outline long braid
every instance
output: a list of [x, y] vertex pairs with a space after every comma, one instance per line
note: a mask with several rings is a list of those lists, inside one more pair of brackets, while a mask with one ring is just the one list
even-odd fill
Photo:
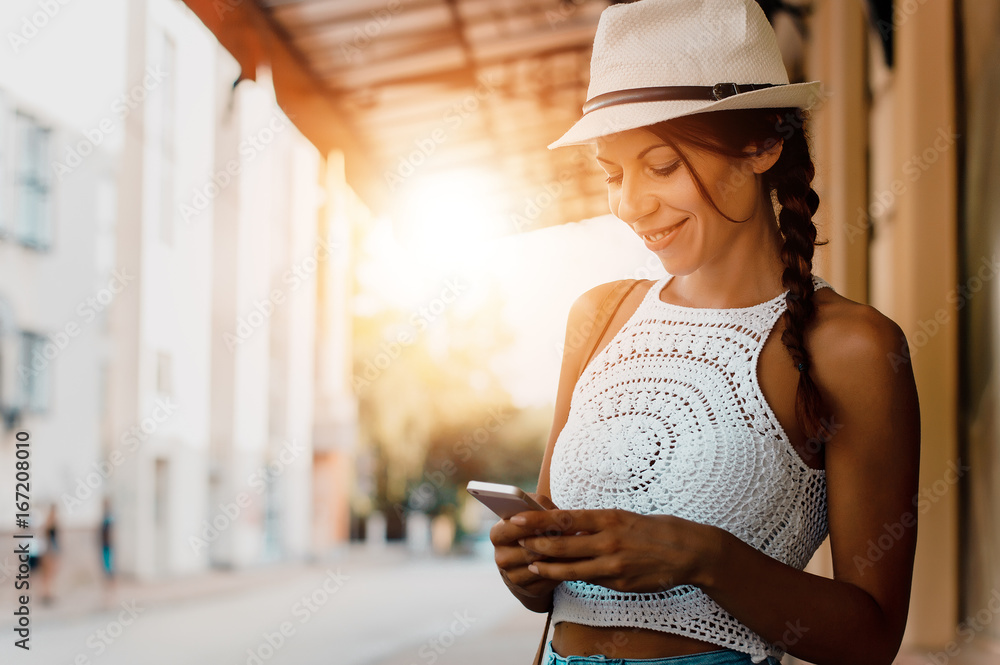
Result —
[[789, 115], [779, 119], [777, 128], [784, 138], [781, 156], [765, 175], [766, 191], [773, 189], [781, 208], [778, 218], [779, 229], [785, 240], [780, 253], [783, 264], [782, 283], [789, 291], [786, 297], [787, 308], [783, 315], [784, 329], [780, 339], [790, 353], [794, 366], [800, 369], [795, 402], [796, 419], [807, 437], [819, 437], [822, 427], [821, 419], [823, 400], [810, 372], [811, 360], [804, 344], [807, 329], [815, 315], [814, 290], [812, 275], [813, 246], [825, 244], [816, 242], [817, 230], [812, 218], [819, 206], [819, 195], [810, 187], [816, 171], [810, 156], [807, 138], [801, 114], [795, 123], [791, 123]]

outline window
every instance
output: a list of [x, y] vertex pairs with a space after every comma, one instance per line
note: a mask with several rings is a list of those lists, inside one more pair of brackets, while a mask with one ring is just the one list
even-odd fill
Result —
[[21, 356], [17, 372], [19, 385], [19, 405], [24, 412], [45, 412], [48, 408], [48, 386], [51, 369], [51, 358], [46, 355], [46, 345], [49, 341], [44, 337], [33, 332], [21, 331]]
[[47, 249], [50, 244], [50, 223], [48, 170], [50, 130], [41, 126], [31, 117], [19, 112], [16, 119], [16, 128], [14, 194], [14, 231], [22, 244], [39, 249]]

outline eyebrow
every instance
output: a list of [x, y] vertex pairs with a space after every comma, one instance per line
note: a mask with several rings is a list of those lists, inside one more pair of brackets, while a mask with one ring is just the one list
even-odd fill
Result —
[[[654, 144], [646, 148], [639, 153], [636, 159], [642, 159], [646, 154], [654, 149], [661, 147], [672, 147], [666, 143], [660, 143], [658, 144]], [[596, 156], [596, 160], [606, 163], [613, 163], [608, 160], [604, 159], [600, 156]]]

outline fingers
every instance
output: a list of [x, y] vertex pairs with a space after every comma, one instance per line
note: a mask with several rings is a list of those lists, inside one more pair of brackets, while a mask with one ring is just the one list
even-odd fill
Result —
[[500, 520], [490, 529], [490, 537], [491, 543], [495, 546], [518, 546], [518, 540], [528, 537], [534, 536], [557, 535], [562, 532], [557, 528], [535, 527], [520, 525], [513, 523], [509, 520]]
[[540, 505], [547, 510], [556, 510], [557, 507], [548, 496], [541, 494], [528, 492], [527, 494], [533, 499]]
[[521, 567], [526, 567], [531, 563], [546, 558], [542, 554], [529, 551], [515, 544], [514, 546], [510, 547], [499, 546], [495, 548], [495, 561], [498, 567], [508, 571], [514, 568]]
[[585, 509], [569, 510], [553, 509], [544, 511], [525, 511], [512, 516], [510, 520], [512, 524], [533, 528], [537, 528], [553, 532], [558, 531], [571, 533], [576, 532], [596, 532], [607, 526], [614, 518], [614, 510]]
[[591, 558], [571, 561], [541, 560], [529, 564], [527, 570], [537, 575], [553, 581], [568, 581], [572, 580], [595, 581], [622, 574], [620, 570], [612, 569], [608, 560]]
[[591, 558], [611, 553], [609, 538], [602, 534], [567, 535], [533, 536], [519, 539], [518, 544], [527, 551], [537, 554], [541, 557], [561, 559], [568, 558]]
[[500, 574], [509, 584], [517, 587], [529, 595], [540, 595], [554, 588], [558, 583], [544, 578], [536, 574], [528, 568], [529, 565], [543, 559], [541, 555], [526, 550], [518, 546], [512, 547], [497, 547], [495, 553], [495, 560]]

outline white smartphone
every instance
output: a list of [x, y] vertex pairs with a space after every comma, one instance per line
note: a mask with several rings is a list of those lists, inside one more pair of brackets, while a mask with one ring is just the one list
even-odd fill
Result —
[[503, 519], [508, 519], [518, 513], [530, 510], [546, 510], [522, 490], [516, 486], [478, 481], [469, 481], [467, 485], [467, 491], [496, 514]]

